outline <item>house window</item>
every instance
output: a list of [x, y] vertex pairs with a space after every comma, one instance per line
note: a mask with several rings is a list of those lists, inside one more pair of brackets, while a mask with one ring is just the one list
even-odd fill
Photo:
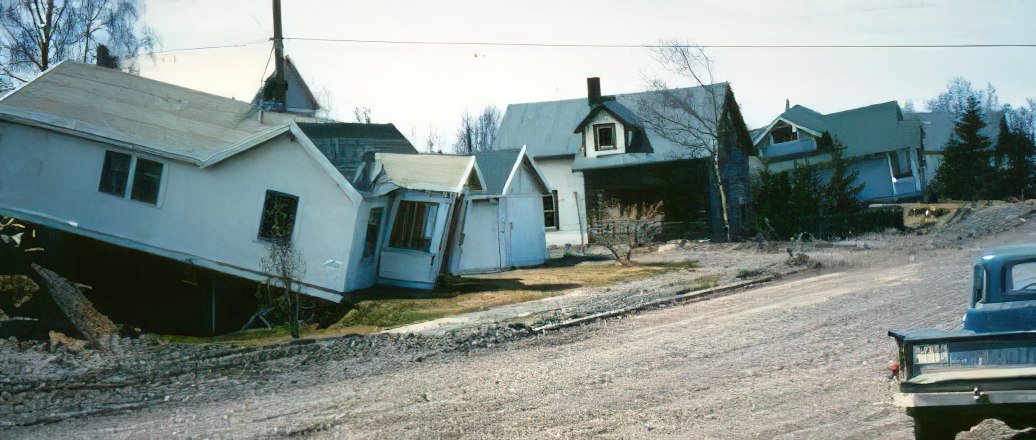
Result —
[[430, 251], [438, 207], [438, 203], [407, 201], [401, 201], [398, 206], [390, 237], [389, 245], [394, 248], [409, 249], [424, 251]]
[[128, 188], [130, 199], [150, 204], [157, 205], [164, 165], [159, 162], [141, 158], [127, 154], [108, 150], [106, 151], [98, 190], [102, 192], [125, 198]]
[[258, 236], [259, 240], [274, 242], [290, 242], [296, 220], [299, 197], [271, 190], [267, 190], [261, 218]]
[[374, 257], [379, 237], [384, 208], [379, 207], [371, 209], [368, 220], [362, 257], [363, 260], [368, 260]]
[[615, 124], [598, 124], [593, 126], [594, 134], [595, 147], [597, 151], [606, 150], [612, 150], [616, 149], [615, 136]]
[[137, 158], [134, 173], [133, 184], [131, 194], [131, 199], [151, 204], [157, 204], [160, 185], [163, 168], [163, 164], [153, 161], [141, 158]]
[[909, 162], [909, 156], [905, 154], [903, 158], [900, 157], [900, 152], [891, 152], [889, 155], [890, 165], [893, 177], [898, 179], [912, 176], [912, 171]]
[[624, 143], [626, 148], [629, 148], [632, 142], [632, 141], [634, 134], [633, 130], [629, 128], [627, 128], [624, 133], [625, 135]]
[[771, 140], [773, 144], [776, 144], [793, 141], [797, 140], [797, 135], [792, 126], [785, 124], [781, 124], [774, 127], [771, 131]]
[[125, 197], [126, 189], [131, 166], [132, 156], [122, 153], [111, 151], [106, 151], [99, 187], [99, 191], [121, 197]]
[[544, 222], [546, 229], [555, 230], [559, 229], [557, 203], [557, 191], [555, 190], [549, 194], [543, 196]]

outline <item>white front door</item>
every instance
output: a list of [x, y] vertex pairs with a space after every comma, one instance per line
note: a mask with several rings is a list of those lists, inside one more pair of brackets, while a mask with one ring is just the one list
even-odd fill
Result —
[[500, 199], [477, 199], [465, 201], [466, 210], [458, 254], [453, 257], [458, 260], [453, 270], [457, 273], [469, 273], [493, 271], [501, 269], [501, 249], [499, 235]]
[[420, 288], [433, 288], [438, 276], [444, 241], [452, 203], [451, 198], [435, 197], [420, 193], [406, 193], [393, 204], [392, 219], [388, 226], [388, 238], [382, 252], [379, 268], [379, 281], [389, 284]]

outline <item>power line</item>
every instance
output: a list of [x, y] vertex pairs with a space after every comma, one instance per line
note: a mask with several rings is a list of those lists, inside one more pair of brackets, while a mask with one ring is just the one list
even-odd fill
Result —
[[159, 55], [180, 52], [196, 51], [205, 50], [216, 49], [239, 48], [262, 43], [268, 43], [270, 40], [261, 40], [259, 41], [254, 41], [242, 43], [222, 45], [205, 46], [185, 48], [157, 51], [144, 54], [140, 56], [153, 55]]
[[[552, 43], [516, 42], [458, 41], [385, 40], [379, 39], [353, 39], [298, 37], [285, 37], [284, 40], [365, 44], [414, 45], [461, 46], [541, 47], [552, 48], [615, 48], [619, 49], [640, 48], [660, 48], [673, 46], [665, 44], [607, 44], [585, 43]], [[963, 43], [959, 44], [715, 44], [693, 45], [705, 48], [728, 49], [869, 49], [902, 49], [951, 48], [1036, 48], [1036, 43]]]

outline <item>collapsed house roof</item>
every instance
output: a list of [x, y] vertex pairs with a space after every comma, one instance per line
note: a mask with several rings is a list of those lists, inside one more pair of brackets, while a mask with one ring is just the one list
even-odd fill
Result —
[[299, 123], [298, 125], [310, 140], [347, 179], [354, 179], [357, 168], [363, 162], [363, 155], [370, 152], [381, 153], [418, 154], [417, 150], [403, 134], [392, 124], [338, 123]]
[[776, 118], [766, 129], [759, 132], [753, 143], [758, 145], [773, 126], [782, 121], [804, 130], [815, 136], [819, 136], [824, 132], [828, 132], [837, 143], [846, 147], [845, 157], [854, 157], [918, 146], [920, 142], [920, 123], [916, 120], [905, 119], [896, 100], [828, 114], [822, 114], [801, 105], [795, 105]]
[[[461, 156], [430, 154], [412, 154], [376, 153], [373, 158], [373, 166], [381, 168], [371, 174], [375, 178], [396, 187], [418, 190], [463, 193], [469, 184], [479, 191], [487, 186], [473, 156]], [[391, 189], [375, 182], [374, 187], [381, 187], [374, 193], [384, 193]]]
[[[643, 121], [644, 117], [636, 110], [646, 106], [656, 106], [677, 102], [700, 113], [703, 117], [713, 120], [718, 119], [717, 111], [722, 112], [726, 94], [729, 90], [729, 83], [718, 83], [705, 86], [615, 95], [606, 97], [597, 107], [591, 106], [586, 98], [530, 103], [512, 104], [508, 106], [500, 126], [494, 148], [516, 148], [525, 144], [529, 156], [539, 159], [552, 157], [578, 157], [573, 169], [602, 168], [643, 164], [701, 157], [708, 153], [689, 148], [659, 133]], [[640, 149], [626, 154], [605, 156], [579, 161], [578, 154], [582, 146], [582, 135], [574, 130], [585, 123], [588, 115], [602, 110], [631, 125], [643, 129], [644, 138]], [[684, 112], [682, 120], [695, 125], [694, 119]], [[712, 104], [712, 97], [718, 98], [718, 108]]]
[[292, 119], [289, 115], [266, 113], [247, 103], [129, 74], [116, 70], [64, 60], [0, 100], [0, 119], [27, 124], [95, 139], [171, 159], [189, 162], [201, 166], [208, 166], [290, 130]]
[[486, 183], [485, 192], [491, 195], [505, 195], [515, 174], [524, 162], [529, 164], [533, 172], [542, 182], [545, 187], [549, 188], [549, 184], [545, 177], [536, 165], [534, 161], [528, 160], [525, 147], [518, 149], [492, 150], [479, 151], [474, 154], [479, 170], [482, 174]]

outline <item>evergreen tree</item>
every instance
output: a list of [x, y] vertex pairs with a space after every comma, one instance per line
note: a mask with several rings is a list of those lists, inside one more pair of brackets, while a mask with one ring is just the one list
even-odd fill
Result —
[[944, 157], [937, 170], [933, 187], [940, 196], [954, 199], [975, 200], [987, 195], [993, 172], [990, 160], [990, 140], [979, 133], [986, 125], [982, 117], [980, 103], [976, 97], [970, 95], [967, 99], [964, 111], [956, 123], [951, 137], [944, 150]]
[[856, 212], [859, 206], [857, 201], [859, 193], [863, 190], [864, 184], [856, 184], [858, 171], [851, 168], [850, 162], [843, 157], [845, 146], [834, 145], [831, 150], [831, 161], [829, 165], [831, 173], [825, 193], [824, 209], [829, 213], [838, 214], [851, 214]]
[[787, 206], [782, 209], [790, 213], [794, 219], [803, 219], [818, 216], [820, 213], [823, 190], [816, 167], [808, 164], [796, 164], [790, 175], [791, 189]]
[[994, 196], [998, 198], [1015, 197], [1026, 198], [1027, 194], [1031, 195], [1031, 188], [1036, 180], [1036, 147], [1031, 137], [1023, 133], [1015, 132], [1009, 129], [1006, 118], [1001, 118], [999, 137], [994, 150], [994, 163], [996, 174]]

